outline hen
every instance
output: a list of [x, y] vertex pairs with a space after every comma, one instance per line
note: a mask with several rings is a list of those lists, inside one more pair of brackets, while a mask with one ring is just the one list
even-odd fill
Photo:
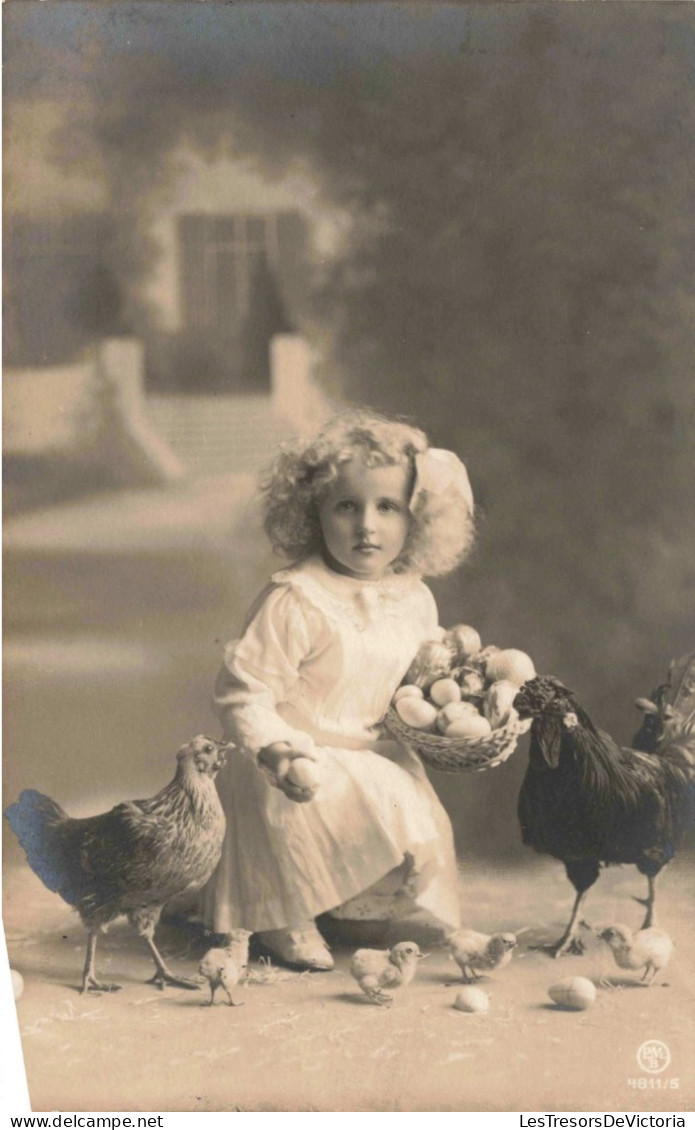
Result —
[[658, 971], [665, 968], [670, 960], [674, 948], [672, 940], [666, 932], [656, 927], [641, 930], [634, 933], [626, 926], [616, 925], [605, 928], [599, 933], [599, 937], [608, 943], [612, 951], [616, 963], [621, 969], [636, 970], [643, 969], [642, 980], [649, 986]]
[[654, 924], [655, 877], [672, 858], [684, 834], [695, 818], [695, 717], [692, 676], [695, 671], [695, 653], [671, 667], [672, 680], [654, 703], [660, 721], [652, 727], [654, 752], [620, 748], [610, 736], [596, 728], [571, 691], [553, 677], [537, 677], [524, 684], [513, 702], [521, 718], [532, 718], [529, 762], [519, 795], [518, 812], [524, 843], [562, 861], [577, 894], [570, 921], [561, 939], [551, 948], [555, 956], [583, 950], [578, 936], [581, 910], [587, 891], [596, 882], [602, 864], [635, 864], [648, 881], [644, 929]]
[[453, 958], [461, 970], [464, 982], [470, 983], [482, 974], [507, 965], [511, 960], [513, 952], [517, 945], [516, 935], [509, 933], [497, 933], [489, 935], [466, 929], [461, 929], [448, 937], [447, 941]]
[[390, 950], [359, 949], [354, 953], [349, 971], [371, 1002], [379, 1005], [392, 1003], [394, 991], [409, 984], [414, 978], [418, 960], [424, 956], [415, 942], [405, 941], [397, 944]]
[[225, 746], [200, 735], [178, 751], [176, 774], [170, 783], [151, 799], [123, 803], [104, 814], [78, 819], [70, 818], [56, 802], [34, 790], [25, 790], [5, 813], [27, 856], [29, 864], [48, 889], [56, 892], [77, 910], [89, 934], [81, 991], [113, 991], [121, 986], [98, 982], [95, 971], [97, 937], [116, 916], [125, 915], [149, 947], [157, 969], [152, 981], [162, 989], [166, 983], [185, 988], [199, 988], [197, 982], [172, 975], [154, 943], [154, 934], [164, 904], [174, 897], [197, 890], [205, 884], [219, 861], [225, 830], [225, 818], [213, 779], [225, 761]]

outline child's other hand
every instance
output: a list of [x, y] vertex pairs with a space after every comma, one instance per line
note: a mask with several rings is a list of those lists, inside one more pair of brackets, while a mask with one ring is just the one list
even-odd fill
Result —
[[310, 786], [301, 786], [296, 784], [287, 777], [293, 761], [300, 759], [314, 761], [315, 757], [294, 750], [285, 742], [277, 742], [261, 750], [258, 755], [259, 765], [269, 774], [272, 784], [283, 792], [290, 799], [298, 803], [305, 803], [312, 800], [318, 788], [318, 783]]

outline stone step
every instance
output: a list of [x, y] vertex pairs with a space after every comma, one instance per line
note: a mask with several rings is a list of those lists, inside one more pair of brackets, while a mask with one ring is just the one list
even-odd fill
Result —
[[230, 472], [239, 473], [256, 471], [273, 457], [280, 443], [292, 437], [294, 430], [290, 424], [273, 412], [269, 399], [258, 397], [249, 398], [209, 396], [191, 396], [181, 397], [152, 395], [147, 398], [147, 415], [153, 427], [185, 464], [190, 473], [195, 476]]

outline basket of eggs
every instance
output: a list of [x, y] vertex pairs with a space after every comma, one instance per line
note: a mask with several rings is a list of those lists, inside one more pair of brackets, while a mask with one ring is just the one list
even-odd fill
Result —
[[478, 631], [467, 625], [458, 625], [445, 632], [442, 639], [423, 644], [393, 698], [384, 720], [385, 728], [395, 737], [415, 750], [429, 767], [443, 772], [480, 771], [500, 765], [514, 752], [520, 735], [530, 728], [531, 719], [521, 720], [512, 704], [521, 685], [536, 674], [533, 662], [527, 654], [517, 649], [504, 649], [491, 645], [483, 648]]

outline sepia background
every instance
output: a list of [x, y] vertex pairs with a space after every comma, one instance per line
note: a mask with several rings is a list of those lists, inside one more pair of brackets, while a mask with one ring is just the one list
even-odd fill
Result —
[[[4, 797], [38, 787], [78, 816], [157, 790], [170, 776], [174, 751], [194, 733], [217, 731], [208, 700], [224, 642], [239, 631], [245, 610], [276, 562], [263, 540], [254, 503], [257, 475], [282, 441], [312, 429], [340, 406], [360, 404], [407, 417], [466, 461], [479, 509], [475, 555], [456, 574], [432, 584], [444, 624], [473, 623], [485, 642], [521, 648], [574, 689], [594, 720], [626, 744], [640, 722], [633, 700], [663, 681], [670, 661], [695, 647], [695, 403], [692, 368], [695, 340], [693, 164], [695, 16], [684, 3], [200, 3], [195, 0], [8, 0], [4, 5]], [[453, 821], [461, 860], [493, 869], [534, 862], [521, 844], [514, 806], [526, 760], [524, 740], [515, 756], [495, 773], [431, 776]], [[13, 837], [5, 836], [5, 860], [22, 857]]]

